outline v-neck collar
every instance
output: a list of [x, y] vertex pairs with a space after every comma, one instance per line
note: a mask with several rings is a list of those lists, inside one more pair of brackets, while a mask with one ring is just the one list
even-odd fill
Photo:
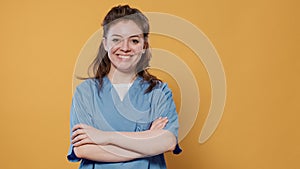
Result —
[[[113, 84], [112, 83], [107, 76], [104, 76], [103, 79], [103, 83], [109, 84], [107, 85], [103, 85], [103, 87], [109, 87], [109, 88], [113, 87]], [[136, 77], [136, 78], [132, 83], [131, 87], [136, 86], [136, 84], [142, 80], [143, 79], [139, 76]]]
[[113, 98], [118, 100], [118, 101], [122, 102], [126, 101], [127, 98], [131, 91], [132, 90], [134, 90], [134, 88], [138, 87], [139, 83], [140, 81], [141, 83], [142, 78], [139, 76], [137, 76], [135, 80], [134, 80], [132, 84], [124, 96], [123, 100], [121, 100], [118, 94], [118, 93], [114, 87], [112, 83], [106, 75], [104, 78], [103, 76], [103, 86], [102, 86], [104, 90], [106, 90], [110, 92], [114, 92], [118, 97], [116, 99], [113, 95], [113, 93], [111, 93]]

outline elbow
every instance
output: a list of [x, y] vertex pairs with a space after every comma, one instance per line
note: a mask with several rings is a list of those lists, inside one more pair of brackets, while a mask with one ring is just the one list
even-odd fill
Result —
[[165, 144], [164, 149], [165, 147], [164, 152], [172, 151], [175, 150], [177, 143], [177, 139], [175, 135], [169, 131], [166, 131]]
[[176, 137], [172, 134], [171, 138], [170, 136], [169, 145], [169, 149], [168, 147], [167, 151], [171, 151], [175, 150], [177, 144], [177, 140]]
[[167, 151], [174, 151], [176, 147], [176, 143], [174, 143], [174, 145], [173, 143]]
[[76, 156], [76, 157], [81, 159], [85, 157], [84, 153], [85, 155], [84, 151], [85, 152], [83, 147], [81, 146], [77, 147], [74, 147], [73, 150]]
[[144, 156], [152, 156], [156, 155], [170, 151], [172, 151], [176, 148], [177, 142], [177, 140], [173, 133], [170, 132], [165, 130], [163, 135], [160, 135], [163, 137], [161, 137], [154, 142], [153, 146], [145, 147], [144, 151], [143, 152], [139, 152]]

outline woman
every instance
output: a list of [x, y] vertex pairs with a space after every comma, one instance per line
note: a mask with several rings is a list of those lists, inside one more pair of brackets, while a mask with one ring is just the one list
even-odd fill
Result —
[[77, 87], [73, 97], [71, 111], [71, 144], [68, 155], [70, 161], [81, 161], [80, 169], [112, 169], [116, 168], [129, 169], [162, 169], [166, 168], [163, 153], [178, 148], [177, 144], [178, 128], [178, 118], [171, 91], [167, 86], [154, 76], [147, 72], [151, 55], [148, 42], [149, 26], [148, 19], [137, 9], [125, 5], [115, 7], [110, 10], [104, 19], [102, 24], [103, 28], [103, 39], [100, 46], [98, 54], [92, 65], [94, 76], [86, 80]]

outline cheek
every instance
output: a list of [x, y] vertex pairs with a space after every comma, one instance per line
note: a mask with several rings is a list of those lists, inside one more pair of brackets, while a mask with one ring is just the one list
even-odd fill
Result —
[[142, 53], [143, 49], [143, 46], [142, 45], [138, 45], [136, 46], [135, 46], [132, 48], [134, 52], [138, 54]]
[[116, 49], [120, 47], [121, 46], [117, 44], [112, 42], [107, 42], [107, 50], [108, 52], [112, 52], [116, 50]]
[[142, 54], [141, 52], [140, 55], [139, 53], [135, 61], [135, 64], [138, 64], [142, 58], [143, 57]]
[[118, 51], [119, 48], [116, 46], [112, 46], [108, 48], [108, 52], [109, 56], [111, 54], [113, 54], [117, 51]]

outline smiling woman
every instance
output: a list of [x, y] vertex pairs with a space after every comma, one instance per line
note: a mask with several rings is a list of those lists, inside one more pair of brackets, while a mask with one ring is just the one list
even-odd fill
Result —
[[[141, 58], [141, 56], [144, 50], [144, 40], [141, 29], [132, 21], [121, 21], [113, 25], [112, 25], [106, 37], [103, 41], [105, 49], [108, 53], [109, 58], [112, 64], [111, 70], [109, 76], [116, 73], [132, 73], [132, 76], [135, 76], [136, 71], [135, 68], [138, 62]], [[114, 81], [118, 79], [112, 78]], [[121, 81], [117, 82], [123, 83]]]
[[98, 54], [91, 66], [94, 74], [77, 87], [73, 97], [71, 112], [71, 143], [68, 155], [70, 161], [81, 161], [80, 169], [104, 168], [115, 169], [113, 168], [165, 169], [166, 165], [163, 154], [165, 152], [175, 150], [174, 153], [179, 153], [180, 150], [177, 144], [178, 140], [178, 118], [171, 91], [167, 85], [148, 72], [149, 63], [151, 56], [148, 42], [149, 26], [148, 19], [137, 9], [125, 5], [115, 7], [110, 10], [104, 20], [102, 25], [104, 30], [102, 42], [99, 48]]

